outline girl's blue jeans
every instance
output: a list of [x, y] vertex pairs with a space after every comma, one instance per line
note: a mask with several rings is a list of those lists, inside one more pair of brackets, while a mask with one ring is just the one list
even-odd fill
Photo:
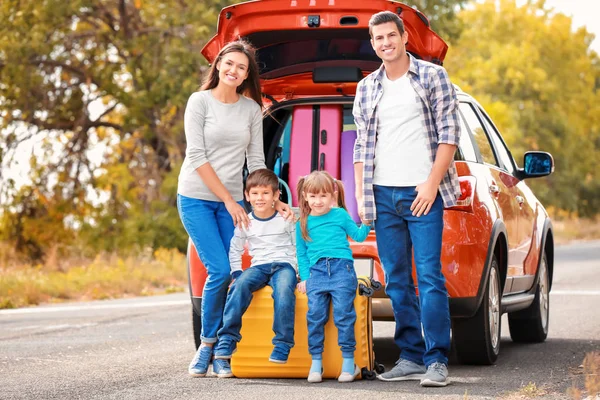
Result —
[[321, 258], [310, 269], [310, 276], [306, 283], [308, 302], [307, 320], [309, 352], [313, 359], [321, 359], [324, 348], [324, 329], [329, 317], [330, 304], [333, 304], [333, 316], [335, 325], [338, 330], [338, 342], [344, 358], [350, 358], [354, 356], [356, 345], [354, 330], [356, 315], [354, 303], [358, 283], [352, 260], [335, 258]]
[[201, 341], [205, 343], [215, 343], [217, 339], [217, 332], [222, 323], [223, 313], [230, 277], [229, 249], [234, 230], [233, 221], [223, 202], [210, 201], [191, 198], [178, 194], [177, 203], [180, 218], [197, 251], [199, 256], [207, 271], [207, 277], [203, 291], [201, 315], [202, 320]]

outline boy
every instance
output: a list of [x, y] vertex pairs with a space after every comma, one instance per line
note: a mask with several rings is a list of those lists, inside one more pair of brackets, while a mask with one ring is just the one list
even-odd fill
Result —
[[[219, 377], [233, 377], [229, 362], [237, 344], [242, 339], [240, 335], [242, 316], [250, 304], [253, 293], [268, 284], [273, 288], [274, 310], [274, 318], [273, 329], [275, 336], [272, 341], [274, 348], [269, 358], [270, 362], [282, 364], [287, 362], [289, 351], [294, 345], [295, 291], [297, 280], [297, 265], [295, 247], [295, 224], [284, 219], [274, 208], [274, 202], [279, 196], [279, 184], [277, 176], [269, 169], [260, 169], [251, 173], [247, 179], [245, 193], [246, 199], [252, 206], [253, 211], [249, 214], [250, 224], [246, 230], [236, 227], [231, 243], [229, 256], [231, 267], [232, 283], [225, 304], [222, 327], [218, 332], [218, 341], [214, 351], [213, 372]], [[250, 268], [242, 271], [241, 266], [242, 256], [246, 241], [252, 259]]]

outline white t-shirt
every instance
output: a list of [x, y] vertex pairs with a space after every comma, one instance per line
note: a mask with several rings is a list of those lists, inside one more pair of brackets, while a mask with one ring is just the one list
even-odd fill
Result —
[[278, 213], [274, 212], [273, 216], [267, 219], [261, 219], [257, 217], [252, 213], [248, 214], [250, 221], [250, 225], [247, 230], [236, 227], [231, 242], [229, 256], [232, 273], [238, 270], [242, 270], [242, 255], [244, 251], [244, 244], [247, 243], [249, 255], [252, 257], [251, 266], [274, 263], [275, 262], [291, 264], [294, 269], [297, 270], [295, 223], [289, 221], [285, 219]]
[[418, 185], [426, 181], [431, 171], [432, 165], [427, 147], [428, 143], [421, 119], [421, 105], [417, 99], [417, 95], [409, 80], [408, 73], [392, 82], [385, 73], [382, 80], [383, 94], [378, 105], [378, 124], [374, 163], [374, 176], [373, 183], [377, 185], [402, 187]]

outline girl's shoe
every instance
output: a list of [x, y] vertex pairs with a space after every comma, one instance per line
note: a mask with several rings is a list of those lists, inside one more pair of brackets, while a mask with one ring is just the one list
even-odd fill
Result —
[[322, 371], [320, 372], [310, 372], [308, 377], [307, 379], [309, 383], [317, 383], [322, 382]]
[[355, 368], [353, 374], [346, 372], [342, 372], [338, 378], [338, 382], [345, 383], [354, 381], [356, 377], [358, 377], [361, 373], [361, 371], [359, 367], [355, 364]]
[[189, 374], [196, 377], [205, 377], [212, 357], [212, 346], [201, 345], [198, 349], [195, 355], [188, 368]]

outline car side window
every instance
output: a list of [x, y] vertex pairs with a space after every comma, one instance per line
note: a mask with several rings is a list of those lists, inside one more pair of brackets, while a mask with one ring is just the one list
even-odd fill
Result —
[[459, 118], [461, 127], [461, 133], [459, 145], [459, 149], [458, 153], [462, 154], [461, 160], [473, 162], [478, 162], [476, 152], [474, 148], [470, 133], [466, 126], [463, 118]]
[[503, 166], [510, 174], [514, 174], [514, 167], [513, 160], [498, 132], [493, 125], [491, 121], [485, 112], [480, 108], [481, 115], [483, 115], [483, 119], [485, 127], [495, 146], [496, 152]]
[[481, 155], [483, 162], [492, 165], [499, 166], [491, 144], [479, 118], [476, 113], [473, 107], [470, 103], [460, 103], [460, 109], [473, 137]]

